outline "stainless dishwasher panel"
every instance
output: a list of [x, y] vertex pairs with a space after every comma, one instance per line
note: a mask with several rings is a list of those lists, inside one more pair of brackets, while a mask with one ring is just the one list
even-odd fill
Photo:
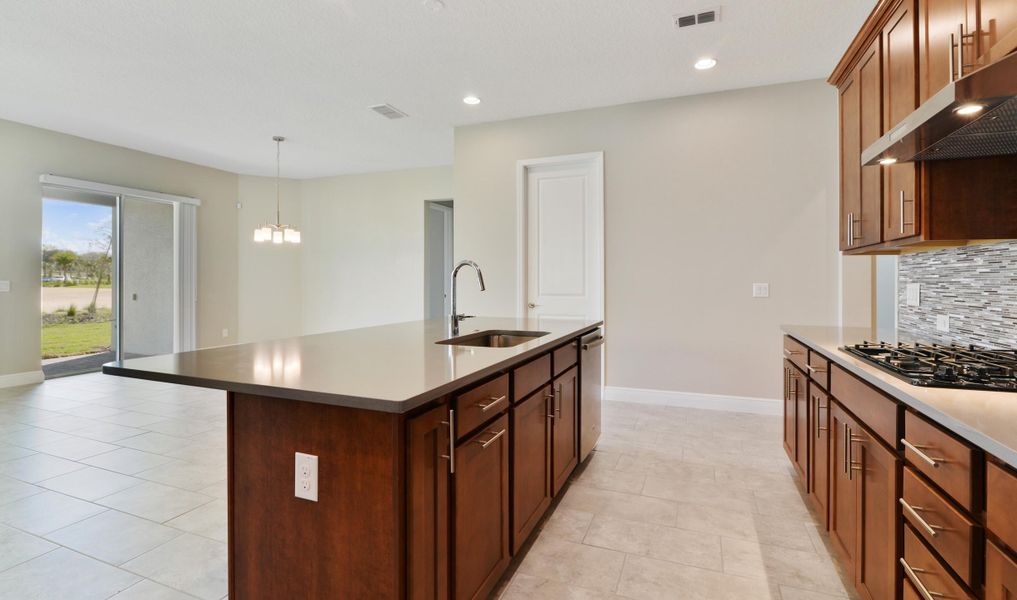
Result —
[[602, 329], [597, 329], [581, 339], [581, 382], [580, 421], [580, 462], [585, 461], [595, 446], [600, 436], [601, 430], [603, 389], [602, 382], [602, 354], [605, 341]]

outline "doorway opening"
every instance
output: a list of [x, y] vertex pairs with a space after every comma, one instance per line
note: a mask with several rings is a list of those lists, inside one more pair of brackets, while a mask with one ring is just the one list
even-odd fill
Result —
[[436, 319], [445, 317], [451, 310], [450, 286], [449, 278], [453, 265], [454, 258], [453, 248], [454, 206], [452, 200], [425, 201], [425, 286], [424, 313], [426, 319]]
[[43, 220], [41, 280], [42, 344], [42, 370], [46, 379], [97, 371], [106, 362], [194, 349], [196, 267], [196, 208], [199, 202], [195, 199], [47, 175], [41, 176]]

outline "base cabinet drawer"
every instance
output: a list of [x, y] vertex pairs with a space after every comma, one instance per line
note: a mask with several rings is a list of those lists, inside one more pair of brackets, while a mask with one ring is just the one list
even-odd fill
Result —
[[512, 371], [513, 385], [513, 393], [512, 398], [513, 402], [518, 402], [524, 399], [531, 393], [548, 383], [552, 377], [552, 354], [546, 354], [519, 367]]
[[927, 544], [933, 548], [964, 582], [970, 586], [974, 584], [976, 563], [975, 558], [976, 549], [980, 548], [981, 532], [977, 525], [964, 514], [956, 509], [938, 492], [921, 479], [911, 467], [905, 467], [903, 478], [903, 495], [900, 502], [904, 519], [912, 525], [913, 529]]
[[969, 510], [975, 510], [976, 496], [974, 492], [973, 466], [975, 462], [975, 450], [921, 417], [909, 411], [905, 415], [904, 435], [901, 441], [907, 461], [917, 470], [921, 472], [962, 506]]
[[459, 440], [509, 407], [509, 375], [505, 374], [493, 380], [476, 387], [458, 396], [454, 400], [456, 438]]
[[986, 545], [986, 567], [985, 600], [1012, 600], [1017, 598], [1017, 563], [1004, 551], [990, 541]]
[[783, 353], [785, 359], [791, 362], [801, 370], [805, 371], [807, 370], [809, 351], [807, 347], [789, 336], [784, 336]]
[[974, 600], [973, 596], [958, 583], [940, 561], [923, 543], [909, 526], [904, 526], [904, 550], [903, 557], [900, 562], [904, 572], [904, 576], [917, 592], [920, 598], [946, 598], [962, 600]]
[[986, 468], [987, 476], [986, 521], [987, 528], [1007, 545], [1013, 548], [1017, 548], [1017, 491], [1017, 476], [1002, 467], [990, 462]]
[[888, 445], [895, 447], [898, 441], [898, 422], [899, 406], [896, 402], [844, 370], [838, 366], [832, 366], [830, 376], [830, 394], [845, 408], [852, 413]]

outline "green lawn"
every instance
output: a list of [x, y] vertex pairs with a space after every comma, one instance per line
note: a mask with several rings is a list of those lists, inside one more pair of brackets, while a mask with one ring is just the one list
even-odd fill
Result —
[[111, 320], [106, 322], [66, 323], [44, 325], [42, 329], [42, 358], [53, 358], [78, 355], [98, 352], [111, 349], [112, 324]]

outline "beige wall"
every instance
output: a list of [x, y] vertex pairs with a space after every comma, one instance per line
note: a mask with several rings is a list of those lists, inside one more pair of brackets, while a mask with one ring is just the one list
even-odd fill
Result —
[[[780, 323], [838, 324], [842, 309], [850, 322], [867, 318], [869, 258], [841, 259], [836, 249], [838, 188], [837, 101], [835, 90], [819, 80], [522, 119], [457, 128], [455, 138], [456, 257], [475, 259], [484, 269], [488, 292], [464, 288], [460, 303], [473, 314], [515, 315], [516, 249], [516, 160], [593, 151], [605, 152], [607, 384], [611, 386], [769, 398], [780, 397], [779, 338]], [[751, 298], [752, 282], [769, 282], [769, 299]]]
[[[301, 330], [302, 301], [301, 296], [301, 269], [302, 245], [253, 242], [253, 230], [257, 225], [276, 221], [275, 178], [240, 176], [238, 185], [241, 208], [238, 215], [237, 228], [238, 252], [238, 320], [238, 341], [245, 342], [299, 335]], [[280, 186], [281, 216], [283, 222], [295, 225], [303, 233], [305, 227], [301, 209], [299, 181], [283, 179]]]
[[437, 167], [305, 180], [300, 185], [303, 241], [301, 252], [303, 332], [310, 333], [421, 319], [424, 313], [424, 229], [425, 201], [453, 198], [451, 167]]
[[[41, 192], [38, 175], [47, 173], [200, 198], [204, 204], [198, 209], [198, 288], [197, 321], [199, 346], [234, 342], [237, 323], [237, 228], [236, 221], [237, 175], [226, 172], [7, 121], [0, 121], [0, 280], [11, 280], [11, 293], [0, 293], [0, 376], [37, 371], [40, 367], [40, 328]], [[230, 330], [230, 337], [223, 339], [220, 334], [223, 327]]]

